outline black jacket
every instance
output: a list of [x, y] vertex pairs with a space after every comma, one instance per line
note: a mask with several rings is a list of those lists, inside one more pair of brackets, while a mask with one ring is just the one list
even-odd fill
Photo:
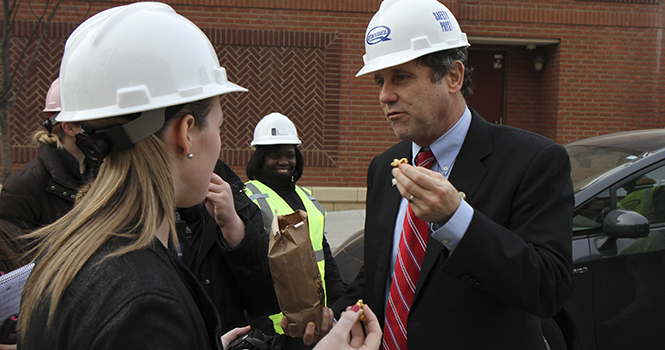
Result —
[[78, 160], [66, 150], [46, 144], [40, 144], [37, 158], [33, 159], [7, 178], [0, 195], [0, 219], [4, 219], [22, 229], [31, 230], [47, 225], [55, 221], [65, 214], [72, 208], [78, 189], [90, 175], [93, 171], [87, 170], [83, 177], [80, 173]]
[[[449, 177], [451, 183], [466, 194], [466, 200], [474, 209], [473, 217], [467, 230], [452, 254], [437, 239], [429, 239], [407, 324], [409, 349], [545, 349], [541, 331], [541, 318], [553, 317], [568, 298], [573, 288], [571, 235], [574, 200], [568, 155], [563, 147], [539, 135], [509, 127], [488, 123], [473, 110], [471, 125]], [[394, 228], [401, 198], [399, 191], [391, 183], [391, 160], [403, 158], [411, 159], [411, 143], [402, 141], [372, 160], [368, 172], [367, 209], [365, 227], [364, 266], [343, 297], [333, 307], [337, 315], [360, 298], [373, 309], [383, 328]]]
[[[219, 312], [224, 333], [236, 327], [247, 325], [250, 319], [279, 312], [279, 305], [275, 294], [267, 257], [269, 238], [264, 229], [260, 210], [243, 192], [244, 185], [240, 178], [225, 164], [219, 160], [214, 172], [229, 183], [233, 192], [236, 212], [245, 224], [245, 238], [234, 248], [228, 248], [221, 231], [215, 220], [209, 214], [203, 205], [178, 210], [189, 229], [181, 240], [183, 242], [182, 263], [189, 268], [202, 284]], [[267, 331], [266, 327], [259, 327]]]
[[102, 257], [122, 244], [130, 243], [129, 239], [115, 238], [103, 245], [88, 261], [69, 286], [60, 302], [50, 328], [45, 328], [48, 315], [45, 302], [32, 319], [23, 341], [19, 341], [18, 348], [23, 349], [49, 349], [60, 350], [83, 349], [99, 350], [132, 349], [221, 349], [219, 320], [209, 299], [193, 275], [157, 240], [148, 248], [100, 261]]

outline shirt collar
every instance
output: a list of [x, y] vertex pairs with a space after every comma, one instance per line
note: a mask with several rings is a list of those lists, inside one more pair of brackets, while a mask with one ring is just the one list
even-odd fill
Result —
[[[456, 158], [461, 148], [469, 129], [471, 121], [471, 112], [466, 106], [464, 112], [456, 124], [429, 146], [433, 153], [436, 159], [435, 164], [430, 168], [433, 170], [443, 174], [447, 178], [454, 164]], [[412, 142], [412, 160], [411, 164], [416, 164], [415, 160], [417, 155], [420, 151], [421, 147]]]

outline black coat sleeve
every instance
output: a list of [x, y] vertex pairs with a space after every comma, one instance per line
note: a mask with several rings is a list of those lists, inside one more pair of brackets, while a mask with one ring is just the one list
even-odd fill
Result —
[[[241, 293], [243, 308], [251, 315], [269, 315], [279, 312], [279, 306], [274, 288], [268, 260], [268, 250], [269, 238], [263, 227], [263, 220], [259, 209], [243, 192], [236, 195], [236, 210], [245, 224], [245, 238], [235, 247], [230, 249], [224, 241], [221, 249], [232, 274], [234, 281]], [[244, 202], [246, 198], [245, 208], [238, 208], [239, 201]], [[219, 236], [223, 242], [222, 232], [220, 231]]]
[[279, 312], [279, 306], [275, 293], [267, 257], [268, 247], [268, 236], [263, 228], [263, 222], [260, 210], [243, 192], [244, 185], [238, 176], [220, 160], [214, 172], [230, 184], [233, 194], [236, 213], [245, 225], [245, 236], [239, 244], [231, 249], [224, 239], [221, 229], [202, 204], [189, 208], [177, 210], [191, 231], [185, 241], [182, 262], [199, 280], [217, 308], [222, 320], [223, 331], [247, 324], [244, 313], [266, 315]]
[[355, 279], [347, 288], [344, 294], [330, 306], [332, 309], [337, 319], [341, 318], [341, 313], [345, 311], [347, 307], [352, 305], [356, 303], [359, 299], [363, 299], [364, 286], [365, 282], [364, 277], [364, 265], [359, 271]]
[[[509, 186], [504, 182], [505, 189], [494, 185], [494, 191], [481, 191], [496, 198], [511, 198], [511, 201], [495, 202], [482, 209], [482, 203], [490, 203], [489, 199], [479, 194], [473, 202], [474, 210], [473, 218], [463, 238], [444, 266], [444, 271], [450, 275], [465, 280], [475, 280], [477, 286], [509, 304], [540, 317], [546, 318], [555, 315], [571, 293], [573, 284], [572, 267], [571, 221], [574, 202], [568, 155], [564, 148], [553, 143], [538, 149], [518, 181]], [[499, 215], [501, 204], [505, 207], [506, 215]], [[490, 186], [500, 181], [484, 181]]]
[[233, 193], [235, 210], [245, 225], [245, 238], [235, 247], [229, 248], [224, 240], [222, 232], [218, 228], [222, 254], [229, 267], [234, 280], [240, 293], [244, 310], [251, 315], [270, 315], [280, 311], [274, 288], [268, 260], [269, 237], [263, 226], [263, 220], [260, 208], [249, 199], [244, 191], [244, 184], [238, 176], [225, 164], [220, 159], [214, 171], [230, 184]]
[[[346, 310], [347, 307], [356, 303], [360, 299], [365, 299], [364, 295], [365, 291], [365, 265], [363, 264], [354, 280], [346, 289], [344, 294], [332, 304], [331, 308], [332, 308], [336, 318], [341, 317], [341, 313]], [[369, 194], [373, 184], [372, 180], [374, 171], [374, 165], [376, 162], [376, 158], [370, 162], [368, 169], [367, 184]], [[367, 227], [367, 220], [365, 223], [365, 227]], [[374, 308], [378, 307], [373, 305]]]
[[45, 195], [47, 180], [46, 170], [34, 159], [28, 167], [21, 168], [9, 177], [3, 186], [0, 197], [0, 218], [9, 222], [16, 226], [29, 231], [36, 229], [40, 226], [41, 204], [45, 199]]

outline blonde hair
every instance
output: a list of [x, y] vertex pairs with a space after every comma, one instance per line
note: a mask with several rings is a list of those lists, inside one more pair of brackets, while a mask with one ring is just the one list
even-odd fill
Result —
[[[150, 246], [155, 238], [155, 234], [165, 217], [168, 221], [169, 233], [169, 246], [176, 247], [175, 221], [173, 213], [175, 209], [175, 198], [165, 144], [156, 136], [151, 135], [131, 148], [118, 152], [113, 152], [106, 157], [96, 180], [80, 193], [72, 210], [55, 223], [31, 233], [28, 237], [40, 241], [32, 252], [43, 259], [35, 267], [24, 289], [19, 324], [19, 334], [28, 329], [30, 318], [37, 310], [43, 300], [49, 302], [49, 325], [52, 320], [57, 306], [68, 286], [89, 258], [110, 238], [118, 236], [132, 238], [134, 242], [109, 254], [105, 259]], [[88, 127], [97, 128], [94, 122], [88, 122]], [[109, 119], [102, 124], [109, 125]]]
[[[135, 241], [107, 255], [102, 260], [145, 248], [154, 242], [156, 232], [165, 218], [168, 222], [168, 246], [174, 248], [179, 243], [175, 229], [175, 213], [176, 206], [173, 180], [171, 176], [167, 147], [159, 138], [170, 123], [184, 115], [192, 115], [198, 128], [207, 128], [207, 117], [213, 107], [213, 100], [218, 96], [189, 103], [183, 106], [174, 106], [173, 115], [158, 132], [138, 142], [131, 148], [117, 152], [112, 152], [105, 158], [95, 181], [82, 188], [71, 211], [53, 224], [26, 235], [27, 239], [33, 239], [38, 243], [29, 253], [41, 258], [40, 263], [36, 265], [24, 288], [18, 328], [20, 338], [28, 330], [30, 320], [42, 303], [48, 302], [48, 327], [53, 319], [55, 311], [67, 288], [86, 262], [103, 244], [113, 237], [129, 237]], [[86, 128], [98, 130], [129, 121], [122, 117], [85, 121]]]
[[42, 144], [46, 144], [60, 148], [63, 148], [62, 140], [66, 137], [66, 134], [62, 127], [61, 123], [58, 123], [53, 126], [52, 133], [45, 130], [37, 130], [31, 139], [38, 145]]
[[[56, 123], [53, 127], [51, 132], [41, 129], [35, 132], [31, 139], [38, 145], [46, 144], [60, 148], [63, 148], [63, 141], [67, 136], [67, 134], [62, 127], [62, 123]], [[68, 122], [75, 126], [79, 126], [83, 123], [77, 122]]]

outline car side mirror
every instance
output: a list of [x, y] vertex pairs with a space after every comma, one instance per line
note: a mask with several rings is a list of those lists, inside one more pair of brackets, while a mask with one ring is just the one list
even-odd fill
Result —
[[602, 228], [604, 233], [609, 236], [617, 238], [635, 238], [646, 237], [650, 231], [649, 221], [642, 215], [634, 211], [622, 209], [615, 209], [608, 213], [603, 220]]
[[634, 211], [622, 209], [614, 209], [603, 218], [602, 229], [605, 236], [596, 241], [596, 247], [600, 250], [606, 250], [612, 247], [618, 238], [637, 238], [649, 236], [650, 228], [649, 221], [642, 215]]

